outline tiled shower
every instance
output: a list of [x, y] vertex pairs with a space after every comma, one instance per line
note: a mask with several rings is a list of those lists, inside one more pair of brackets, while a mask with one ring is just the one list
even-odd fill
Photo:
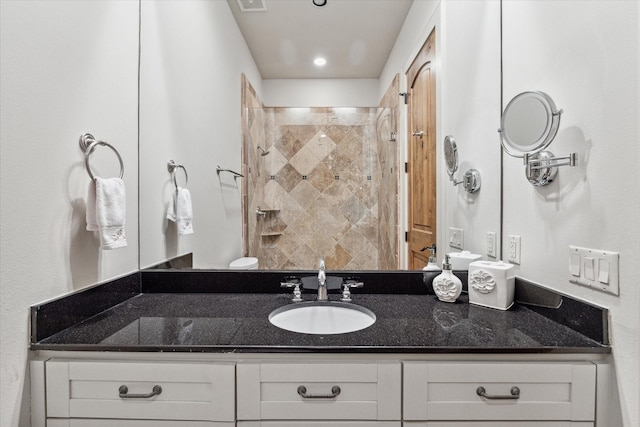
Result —
[[246, 178], [243, 182], [244, 239], [245, 255], [258, 257], [261, 269], [316, 269], [320, 258], [324, 256], [327, 269], [366, 270], [398, 269], [398, 236], [397, 211], [398, 189], [397, 143], [394, 136], [397, 106], [397, 77], [378, 108], [280, 108], [263, 106], [249, 82], [243, 76], [243, 168]]

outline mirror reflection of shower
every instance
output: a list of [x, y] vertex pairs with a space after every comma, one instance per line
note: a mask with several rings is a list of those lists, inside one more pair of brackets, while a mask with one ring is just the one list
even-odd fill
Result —
[[261, 156], [265, 156], [269, 154], [269, 150], [265, 150], [262, 146], [258, 145], [257, 144], [257, 148], [261, 151]]

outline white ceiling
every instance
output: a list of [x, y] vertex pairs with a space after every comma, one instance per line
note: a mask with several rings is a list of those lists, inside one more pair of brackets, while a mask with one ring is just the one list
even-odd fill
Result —
[[[314, 6], [311, 0], [263, 0], [268, 11], [257, 11], [241, 12], [237, 0], [227, 0], [233, 14], [246, 41], [263, 79], [292, 79], [305, 78], [350, 79], [354, 78], [377, 79], [380, 75], [410, 8], [414, 0], [327, 0], [327, 5], [323, 7]], [[320, 68], [313, 65], [313, 59], [318, 56], [326, 57], [327, 64]], [[241, 0], [247, 2], [260, 4], [262, 0]]]

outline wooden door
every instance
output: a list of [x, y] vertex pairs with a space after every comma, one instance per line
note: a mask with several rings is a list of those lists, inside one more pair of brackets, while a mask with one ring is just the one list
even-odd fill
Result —
[[409, 87], [408, 107], [410, 125], [408, 139], [408, 166], [409, 186], [408, 197], [409, 223], [408, 232], [409, 254], [409, 269], [420, 269], [428, 263], [429, 251], [424, 249], [436, 243], [436, 165], [435, 146], [436, 114], [435, 35], [435, 28], [431, 33], [406, 74]]

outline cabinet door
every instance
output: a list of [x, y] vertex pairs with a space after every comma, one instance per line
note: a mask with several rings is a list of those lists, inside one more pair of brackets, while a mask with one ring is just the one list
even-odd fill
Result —
[[237, 365], [237, 389], [239, 398], [237, 404], [237, 416], [239, 420], [401, 420], [401, 364], [397, 362], [385, 363], [243, 363]]
[[235, 364], [229, 364], [141, 362], [137, 361], [76, 361], [52, 360], [46, 362], [46, 397], [48, 418], [90, 418], [213, 421], [235, 421]]
[[[487, 363], [465, 362], [448, 363], [406, 362], [404, 366], [404, 420], [483, 420], [594, 421], [595, 397], [595, 366], [590, 363]], [[486, 396], [479, 395], [478, 390], [482, 387]], [[519, 391], [516, 398], [514, 387]]]

